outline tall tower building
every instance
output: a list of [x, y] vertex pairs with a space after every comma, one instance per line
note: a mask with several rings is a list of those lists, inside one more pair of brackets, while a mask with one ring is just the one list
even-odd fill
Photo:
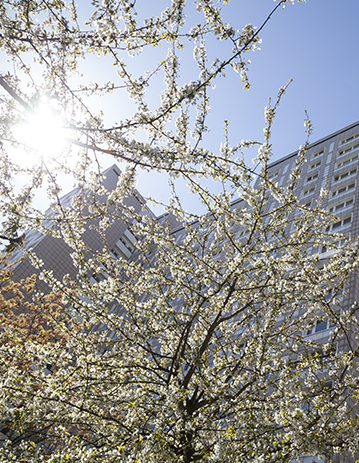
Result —
[[[359, 234], [359, 194], [358, 171], [359, 149], [359, 122], [356, 122], [311, 144], [306, 154], [306, 161], [302, 168], [302, 174], [295, 191], [302, 205], [310, 208], [316, 206], [322, 189], [327, 189], [327, 196], [320, 205], [337, 216], [338, 220], [324, 231], [330, 233], [339, 233], [344, 235], [344, 239], [331, 243], [324, 243], [316, 247], [309, 243], [307, 252], [308, 256], [318, 254], [323, 263], [348, 240], [356, 239]], [[298, 152], [294, 152], [268, 165], [269, 176], [283, 188], [289, 181], [289, 177], [296, 164]], [[359, 287], [357, 275], [350, 275], [345, 286], [345, 296], [341, 301], [341, 310], [346, 310], [351, 307], [354, 302], [359, 300]], [[329, 321], [317, 320], [312, 329], [307, 335], [309, 339], [322, 339], [324, 343], [335, 326], [330, 326]], [[338, 349], [345, 349], [348, 343], [356, 344], [353, 332], [350, 337], [339, 342]], [[289, 233], [295, 229], [294, 218], [301, 212], [297, 210], [287, 217], [291, 223]], [[278, 204], [273, 197], [268, 202], [266, 212], [273, 210]], [[259, 186], [260, 178], [255, 185]]]

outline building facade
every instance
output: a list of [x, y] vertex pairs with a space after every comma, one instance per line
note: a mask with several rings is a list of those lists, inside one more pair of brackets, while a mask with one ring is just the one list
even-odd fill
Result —
[[[105, 247], [115, 258], [119, 256], [125, 259], [129, 259], [134, 250], [135, 238], [131, 232], [131, 222], [120, 209], [115, 207], [107, 213], [114, 223], [106, 231], [105, 236], [101, 236], [96, 229], [100, 219], [94, 217], [87, 220], [82, 238], [88, 249], [85, 257], [92, 258], [97, 252]], [[36, 256], [43, 261], [45, 269], [51, 269], [55, 279], [62, 281], [64, 275], [69, 275], [70, 279], [75, 280], [78, 270], [75, 266], [71, 255], [74, 251], [61, 237], [57, 238], [37, 231], [26, 232], [25, 249], [32, 249]], [[146, 214], [154, 217], [154, 215], [146, 205], [140, 194], [136, 192], [125, 199], [124, 206], [132, 208], [140, 216]], [[102, 185], [109, 193], [115, 189], [121, 172], [117, 166], [113, 165], [103, 172], [104, 179]], [[39, 270], [34, 269], [28, 258], [15, 265], [14, 280], [18, 281], [33, 274], [39, 274]], [[75, 188], [60, 199], [62, 209], [71, 209], [72, 203], [80, 193]], [[38, 279], [38, 289], [45, 293], [49, 291], [48, 286]], [[23, 251], [19, 249], [12, 254], [14, 262], [22, 255]], [[51, 208], [47, 212], [49, 226], [53, 225]], [[94, 284], [98, 278], [95, 274], [89, 275]], [[84, 214], [91, 216], [85, 208]], [[102, 198], [104, 203], [106, 198]]]

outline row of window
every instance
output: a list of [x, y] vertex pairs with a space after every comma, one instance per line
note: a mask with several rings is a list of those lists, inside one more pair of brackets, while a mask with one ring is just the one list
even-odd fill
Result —
[[[338, 155], [342, 156], [351, 152], [359, 148], [359, 143], [356, 143], [344, 149], [339, 150]], [[357, 160], [358, 160], [358, 154], [357, 154], [344, 161], [337, 163], [336, 168], [339, 168]], [[340, 141], [340, 146], [352, 141], [359, 139], [359, 132], [357, 133], [345, 138]], [[308, 170], [312, 170], [321, 166], [321, 160], [317, 160], [309, 166]], [[316, 159], [324, 154], [324, 148], [318, 151], [313, 153], [311, 157], [312, 159]]]
[[[333, 183], [338, 182], [346, 178], [356, 175], [357, 171], [357, 167], [355, 167], [355, 168], [334, 176]], [[319, 173], [320, 172], [316, 172], [312, 174], [306, 177], [306, 183], [308, 183], [318, 179]]]
[[[326, 232], [336, 232], [339, 228], [349, 226], [352, 222], [352, 214], [348, 214], [332, 224], [326, 227]], [[322, 253], [326, 252], [331, 249], [342, 247], [347, 240], [349, 239], [349, 235], [345, 235], [342, 239], [332, 243], [328, 243], [322, 246]], [[338, 211], [346, 207], [350, 207], [354, 202], [353, 197], [344, 202], [338, 204], [330, 208], [330, 212]], [[244, 228], [237, 233], [237, 238], [243, 238], [249, 234], [249, 228]], [[307, 202], [309, 203], [303, 204], [304, 207], [310, 207], [311, 202]], [[221, 251], [219, 247], [217, 254]]]
[[[356, 154], [343, 161], [341, 161], [336, 164], [336, 168], [340, 168], [345, 166], [358, 160], [358, 154]], [[339, 151], [339, 156], [349, 153], [359, 148], [359, 142], [345, 149]], [[320, 167], [322, 160], [315, 160], [309, 167], [307, 171], [315, 169]], [[359, 133], [349, 137], [345, 139], [341, 140], [340, 144], [344, 144], [355, 139], [359, 138]], [[324, 148], [312, 154], [312, 159], [316, 159], [324, 154]], [[279, 169], [278, 171], [273, 172], [268, 175], [268, 179], [272, 180], [279, 175]], [[312, 181], [318, 178], [318, 174], [313, 174], [315, 175], [307, 177], [307, 182]]]
[[333, 322], [323, 319], [318, 319], [315, 323], [313, 327], [314, 328], [308, 329], [305, 333], [305, 335], [309, 335], [330, 329], [335, 327], [335, 325]]
[[340, 168], [345, 166], [358, 160], [358, 153], [336, 164], [336, 168]]
[[[340, 195], [350, 191], [354, 189], [355, 187], [355, 181], [352, 182], [337, 189], [331, 191], [331, 197], [339, 196]], [[315, 190], [315, 185], [303, 190], [303, 192], [302, 196], [304, 197], [312, 194]]]
[[[320, 167], [322, 160], [317, 160], [321, 156], [324, 154], [324, 149], [320, 149], [320, 150], [312, 154], [311, 159], [315, 159], [316, 161], [309, 166], [308, 170], [312, 170], [316, 168]], [[349, 153], [359, 148], [359, 143], [356, 143], [346, 148], [339, 150], [339, 156]], [[357, 154], [344, 161], [337, 163], [336, 168], [339, 168], [357, 160], [358, 160], [358, 154]], [[342, 146], [350, 141], [353, 141], [359, 139], [359, 132], [346, 138], [341, 140], [340, 143]], [[272, 176], [276, 176], [278, 173], [277, 171], [274, 175], [273, 173]]]
[[[358, 161], [359, 156], [358, 152], [352, 156], [342, 161], [337, 162], [336, 167], [336, 169], [338, 169], [346, 166]], [[320, 160], [313, 163], [309, 166], [308, 171], [310, 171], [320, 167], [321, 165], [321, 160]], [[312, 174], [308, 176], [306, 181], [308, 182], [318, 177], [318, 173]]]
[[[322, 245], [319, 252], [324, 253], [338, 249], [344, 246], [344, 245], [349, 239], [349, 234], [347, 233], [339, 240], [331, 242], [327, 242], [326, 244]], [[335, 232], [338, 228], [343, 227], [351, 223], [351, 217], [347, 217], [337, 222], [331, 226], [327, 227], [326, 232], [332, 231]], [[271, 249], [268, 253], [272, 256], [276, 254], [276, 249]], [[216, 253], [213, 257], [221, 253], [221, 249], [218, 249]]]
[[323, 245], [321, 251], [322, 253], [326, 253], [328, 251], [337, 249], [342, 247], [349, 239], [349, 234], [347, 234], [342, 238], [334, 242]]
[[352, 197], [348, 199], [329, 208], [329, 212], [334, 213], [340, 210], [350, 206], [354, 203], [354, 198]]
[[333, 231], [339, 228], [349, 224], [352, 222], [352, 216], [351, 214], [349, 215], [344, 217], [339, 220], [326, 228], [326, 232]]
[[[359, 155], [358, 153], [356, 153], [344, 160], [342, 160], [336, 163], [336, 169], [338, 169], [348, 165], [357, 161], [358, 161]], [[318, 160], [309, 165], [308, 171], [310, 171], [320, 167], [322, 162], [322, 160]], [[310, 181], [309, 176], [307, 180], [308, 181]]]
[[356, 144], [352, 145], [345, 149], [339, 150], [339, 156], [341, 156], [355, 150], [359, 148], [359, 143], [354, 143]]
[[355, 188], [355, 181], [354, 181], [350, 183], [346, 185], [345, 185], [338, 189], [331, 192], [331, 196], [334, 197], [347, 192], [350, 191]]
[[348, 171], [342, 173], [338, 175], [334, 176], [334, 182], [337, 182], [342, 180], [350, 176], [356, 175], [357, 171], [357, 167], [355, 167], [355, 168]]
[[359, 132], [357, 133], [352, 135], [348, 137], [341, 140], [340, 143], [342, 145], [348, 143], [349, 141], [353, 141], [359, 138]]

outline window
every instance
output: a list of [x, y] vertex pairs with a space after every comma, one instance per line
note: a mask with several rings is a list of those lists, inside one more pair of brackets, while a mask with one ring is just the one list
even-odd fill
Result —
[[315, 191], [315, 187], [314, 186], [312, 187], [307, 189], [303, 191], [303, 196], [306, 196], [311, 194]]
[[326, 380], [321, 383], [322, 385], [323, 390], [330, 391], [333, 389], [333, 381], [331, 380]]
[[345, 208], [350, 206], [353, 205], [354, 201], [354, 199], [352, 196], [351, 198], [344, 201], [335, 205], [330, 208], [329, 207], [329, 212], [334, 213]]
[[326, 330], [328, 325], [328, 321], [326, 320], [320, 319], [318, 320], [317, 321], [315, 327], [315, 332], [318, 332]]
[[347, 234], [341, 239], [332, 243], [326, 243], [326, 244], [322, 246], [322, 253], [326, 253], [328, 251], [338, 248], [342, 247], [348, 240], [349, 238], [349, 234]]
[[241, 238], [248, 235], [249, 234], [249, 230], [250, 229], [246, 228], [244, 229], [243, 229], [239, 231], [237, 236], [239, 237], [237, 238]]
[[318, 178], [318, 172], [315, 173], [307, 177], [306, 180], [307, 183], [315, 180]]
[[50, 372], [52, 373], [55, 366], [56, 365], [50, 364], [52, 363], [47, 363], [45, 367], [45, 369], [46, 369]]
[[357, 143], [345, 149], [339, 150], [339, 156], [341, 156], [345, 154], [349, 153], [354, 150], [359, 148], [359, 143]]
[[334, 297], [338, 297], [343, 295], [343, 289], [336, 290], [334, 295], [333, 296], [333, 291], [331, 288], [326, 295], [324, 299], [326, 301], [327, 301]]
[[326, 228], [326, 232], [331, 231], [329, 230], [333, 231], [337, 229], [346, 225], [350, 224], [352, 220], [352, 216], [350, 215], [348, 216], [347, 216], [334, 223]]
[[358, 160], [358, 154], [356, 154], [336, 164], [336, 168], [340, 168], [345, 166]]
[[138, 192], [134, 192], [136, 193], [133, 193], [133, 196], [137, 199], [140, 204], [144, 205], [145, 203], [144, 199], [140, 196]]
[[301, 205], [302, 206], [308, 208], [312, 207], [311, 206], [311, 202], [313, 202], [311, 200]]
[[351, 182], [351, 183], [340, 188], [336, 190], [332, 191], [331, 195], [334, 197], [349, 191], [355, 188], [355, 182]]
[[355, 133], [357, 134], [354, 134], [348, 137], [341, 140], [340, 143], [342, 145], [354, 140], [358, 138], [359, 138], [359, 133]]
[[323, 149], [319, 151], [314, 153], [312, 156], [313, 159], [318, 157], [322, 155], [323, 155], [324, 151], [324, 149]]
[[352, 176], [356, 174], [357, 170], [356, 166], [355, 168], [350, 170], [350, 171], [345, 172], [339, 175], [334, 176], [334, 182], [337, 182], [342, 180], [350, 176]]
[[98, 283], [102, 282], [101, 281], [101, 279], [99, 275], [95, 273], [95, 274], [92, 275], [92, 278]]
[[275, 172], [273, 172], [268, 174], [268, 180], [271, 180], [278, 176], [279, 172], [279, 170]]
[[321, 160], [320, 160], [318, 161], [317, 161], [313, 163], [310, 165], [308, 170], [312, 170], [320, 166], [321, 164]]
[[116, 250], [115, 249], [111, 249], [111, 253], [118, 259], [120, 258], [120, 256]]
[[132, 253], [134, 251], [134, 247], [127, 242], [124, 237], [120, 237], [119, 240], [126, 248], [126, 249]]
[[305, 333], [305, 335], [310, 335], [312, 334], [321, 332], [335, 327], [335, 325], [334, 323], [323, 318], [321, 318], [316, 321], [313, 327], [314, 328], [308, 329]]

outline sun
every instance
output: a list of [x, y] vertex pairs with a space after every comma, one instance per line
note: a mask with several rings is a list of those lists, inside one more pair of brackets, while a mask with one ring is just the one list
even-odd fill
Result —
[[[65, 147], [66, 143], [66, 139], [64, 126], [64, 122], [57, 112], [51, 106], [43, 105], [37, 108], [35, 114], [29, 114], [24, 122], [14, 128], [13, 132], [16, 141], [18, 145], [31, 150], [34, 154], [34, 158], [27, 153], [28, 156], [34, 161], [39, 159], [49, 159], [54, 158], [60, 154]], [[29, 159], [25, 160], [21, 159], [28, 164]], [[19, 151], [15, 157], [20, 156]]]

